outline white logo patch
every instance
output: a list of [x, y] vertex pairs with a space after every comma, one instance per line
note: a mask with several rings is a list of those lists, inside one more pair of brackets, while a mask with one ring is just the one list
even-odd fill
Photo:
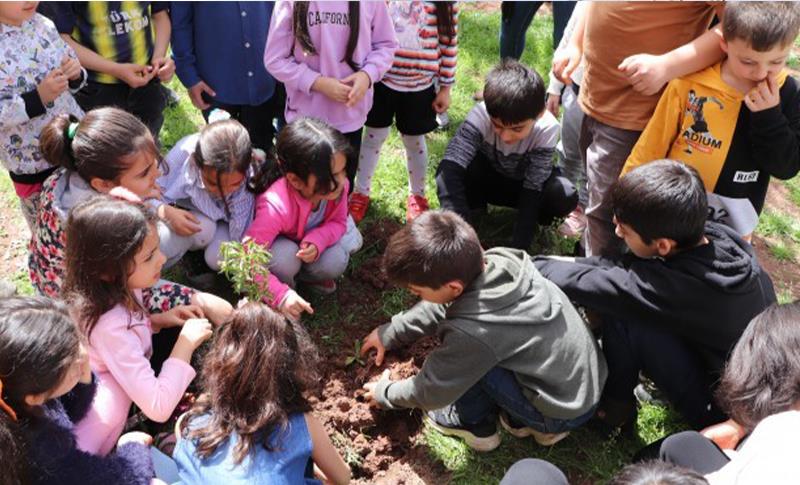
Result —
[[734, 176], [733, 181], [737, 183], [746, 183], [757, 182], [760, 171], [756, 170], [757, 171], [753, 171], [747, 172], [739, 171], [735, 172]]

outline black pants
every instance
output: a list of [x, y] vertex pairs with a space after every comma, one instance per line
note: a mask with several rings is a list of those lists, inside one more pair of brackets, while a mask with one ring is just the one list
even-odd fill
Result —
[[85, 87], [75, 94], [75, 99], [83, 110], [87, 112], [95, 108], [105, 106], [114, 106], [124, 110], [136, 116], [147, 126], [157, 143], [159, 139], [159, 133], [164, 121], [163, 111], [166, 105], [166, 100], [159, 80], [155, 78], [146, 85], [138, 88], [132, 88], [123, 82], [115, 84], [106, 84], [89, 81]]
[[672, 333], [639, 322], [625, 323], [614, 320], [605, 320], [603, 327], [603, 350], [608, 366], [608, 377], [604, 390], [604, 396], [619, 401], [633, 401], [633, 391], [639, 381], [639, 372], [644, 372], [666, 396], [669, 401], [682, 415], [693, 428], [698, 429], [726, 420], [725, 416], [713, 402], [713, 387], [716, 379], [697, 351], [684, 340]]
[[352, 132], [344, 133], [343, 134], [348, 141], [351, 147], [351, 150], [347, 157], [346, 166], [346, 171], [350, 186], [350, 191], [352, 192], [358, 167], [358, 161], [362, 138], [362, 132], [363, 128], [359, 128], [358, 130]]
[[730, 458], [713, 442], [695, 431], [685, 431], [669, 436], [661, 442], [658, 458], [662, 460], [697, 472], [704, 475], [715, 472], [730, 462]]
[[275, 129], [273, 123], [274, 118], [283, 119], [285, 100], [285, 90], [282, 83], [277, 83], [272, 97], [263, 103], [255, 106], [247, 105], [235, 105], [219, 102], [208, 96], [204, 95], [204, 100], [212, 106], [202, 112], [204, 119], [208, 122], [208, 116], [213, 109], [221, 109], [230, 113], [232, 118], [240, 122], [247, 130], [254, 148], [258, 148], [268, 152], [274, 144]]

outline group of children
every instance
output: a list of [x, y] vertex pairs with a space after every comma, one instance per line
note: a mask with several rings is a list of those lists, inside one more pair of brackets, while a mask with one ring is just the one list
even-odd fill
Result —
[[[318, 381], [316, 352], [299, 319], [314, 310], [302, 292], [331, 293], [363, 239], [356, 226], [366, 215], [377, 160], [395, 119], [408, 159], [407, 225], [391, 237], [382, 260], [388, 279], [423, 300], [367, 335], [360, 350], [382, 365], [385, 352], [435, 333], [439, 341], [415, 377], [393, 382], [388, 372], [365, 386], [367, 399], [385, 409], [422, 408], [427, 425], [482, 452], [500, 445], [499, 429], [550, 447], [593, 418], [602, 427], [632, 429], [638, 413], [633, 391], [644, 373], [692, 427], [705, 433], [672, 437], [658, 449], [660, 458], [707, 475], [712, 483], [731, 483], [734, 474], [782, 476], [793, 463], [775, 458], [775, 441], [788, 442], [797, 425], [799, 367], [792, 356], [800, 330], [796, 304], [777, 308], [774, 288], [749, 243], [771, 176], [790, 178], [800, 170], [800, 123], [797, 82], [783, 69], [800, 26], [800, 8], [781, 2], [730, 3], [718, 11], [704, 5], [697, 25], [716, 11], [721, 26], [657, 58], [629, 56], [614, 75], [631, 79], [635, 110], [670, 80], [651, 118], [626, 106], [609, 118], [598, 81], [609, 75], [601, 19], [623, 29], [622, 15], [679, 6], [581, 5], [576, 9], [554, 63], [554, 75], [570, 85], [582, 57], [586, 73], [577, 95], [586, 117], [579, 129], [589, 194], [585, 203], [583, 177], [552, 164], [569, 141], [539, 73], [509, 58], [488, 72], [482, 96], [449, 143], [435, 174], [441, 211], [431, 211], [425, 193], [428, 158], [425, 137], [449, 106], [457, 59], [458, 7], [454, 2], [279, 2], [265, 10], [271, 15], [258, 78], [270, 78], [272, 96], [286, 98], [283, 111], [261, 98], [257, 103], [268, 115], [219, 100], [212, 111], [214, 92], [200, 77], [184, 31], [174, 61], [166, 56], [171, 30], [169, 6], [146, 2], [0, 3], [3, 83], [0, 87], [0, 151], [32, 233], [29, 261], [31, 282], [42, 296], [0, 298], [0, 437], [3, 453], [2, 483], [248, 483], [262, 480], [349, 482], [350, 471], [314, 414], [309, 396]], [[251, 239], [271, 252], [266, 301], [234, 308], [217, 296], [161, 279], [162, 270], [178, 263], [187, 252], [201, 250], [209, 270], [219, 271], [221, 243]], [[200, 132], [183, 138], [162, 158], [158, 134], [163, 120], [163, 85], [176, 70], [209, 122]], [[143, 432], [125, 432], [132, 404], [154, 422], [170, 419], [196, 374], [193, 353], [214, 334], [200, 366], [199, 397], [177, 423], [177, 445], [170, 459]], [[590, 218], [583, 259], [528, 255], [537, 227], [584, 213]], [[514, 207], [518, 211], [509, 247], [485, 250], [471, 224], [486, 216], [488, 204]], [[511, 470], [507, 483], [542, 471], [556, 484], [558, 473], [542, 462], [525, 462]], [[193, 13], [208, 15], [203, 5], [175, 5], [184, 29]], [[733, 448], [752, 433], [737, 457], [715, 456], [712, 444]], [[619, 254], [602, 235], [609, 223], [627, 250]], [[247, 31], [249, 6], [241, 9], [243, 49], [251, 49]], [[676, 68], [693, 48], [692, 73]], [[641, 135], [634, 126], [642, 116], [650, 120]], [[283, 117], [263, 138], [261, 126]], [[256, 77], [248, 64], [239, 75]]]

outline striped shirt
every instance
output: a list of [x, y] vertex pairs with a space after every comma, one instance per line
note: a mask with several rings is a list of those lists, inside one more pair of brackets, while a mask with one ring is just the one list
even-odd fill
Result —
[[[53, 2], [52, 9], [55, 17], [54, 21], [59, 32], [69, 34], [80, 44], [95, 52], [104, 58], [119, 63], [133, 63], [143, 65], [149, 64], [153, 53], [154, 44], [152, 22], [152, 15], [167, 8], [168, 4], [161, 2], [127, 1], [105, 2], [101, 1], [77, 2]], [[106, 84], [114, 84], [122, 82], [111, 75], [89, 70], [89, 80]]]
[[[457, 34], [451, 38], [444, 33], [439, 34], [437, 24], [437, 7], [433, 1], [393, 1], [387, 3], [400, 47], [395, 53], [392, 67], [381, 81], [389, 87], [398, 91], [419, 91], [429, 88], [437, 78], [440, 85], [450, 85], [454, 82], [457, 54]], [[458, 8], [453, 1], [454, 29], [457, 33]]]

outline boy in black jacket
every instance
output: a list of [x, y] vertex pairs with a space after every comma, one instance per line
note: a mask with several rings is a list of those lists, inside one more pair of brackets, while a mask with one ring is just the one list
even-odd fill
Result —
[[637, 168], [620, 179], [611, 191], [617, 235], [624, 240], [633, 254], [615, 259], [579, 258], [572, 262], [536, 257], [535, 264], [543, 275], [558, 285], [574, 301], [603, 315], [603, 349], [608, 362], [609, 374], [598, 416], [615, 426], [635, 421], [636, 409], [632, 391], [637, 384], [640, 371], [650, 377], [692, 426], [698, 428], [723, 420], [723, 416], [712, 400], [713, 388], [728, 354], [752, 318], [776, 300], [771, 280], [758, 264], [752, 248], [727, 226], [707, 221], [708, 209], [706, 193], [701, 180], [694, 169], [676, 161], [660, 160]]

